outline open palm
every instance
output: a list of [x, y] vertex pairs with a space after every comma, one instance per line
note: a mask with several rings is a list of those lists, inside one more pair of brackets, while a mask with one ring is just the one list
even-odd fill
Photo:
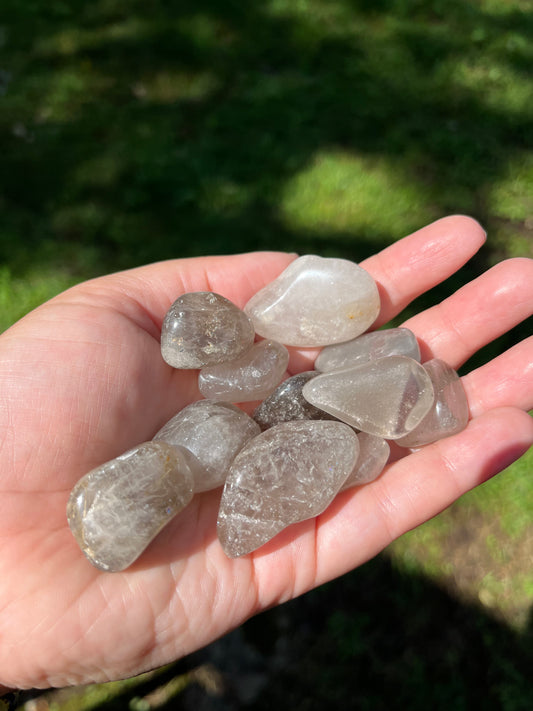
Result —
[[[160, 358], [159, 333], [165, 312], [178, 295], [188, 291], [213, 290], [243, 306], [253, 293], [277, 276], [295, 256], [278, 252], [164, 262], [86, 282], [60, 295], [21, 320], [0, 337], [0, 684], [17, 688], [59, 686], [124, 677], [160, 665], [199, 648], [262, 609], [291, 598], [366, 561], [402, 533], [433, 516], [463, 493], [520, 457], [533, 441], [533, 423], [526, 411], [533, 406], [533, 338], [528, 340], [463, 378], [473, 418], [464, 432], [423, 448], [391, 463], [375, 483], [343, 493], [323, 515], [289, 528], [255, 553], [233, 561], [226, 557], [217, 541], [215, 526], [220, 490], [199, 495], [158, 537], [131, 569], [115, 574], [99, 572], [83, 557], [67, 526], [65, 508], [70, 489], [85, 472], [150, 437], [176, 412], [198, 397], [195, 371], [174, 371]], [[407, 322], [419, 339], [425, 359], [438, 356], [457, 368], [482, 346], [530, 315], [533, 301], [533, 262], [523, 259], [502, 263], [443, 302]], [[397, 243], [363, 263], [379, 284], [383, 304], [378, 326], [400, 312], [411, 300], [452, 274], [479, 249], [485, 237], [477, 223], [463, 216], [443, 219]], [[309, 352], [292, 351], [290, 373], [309, 368]]]

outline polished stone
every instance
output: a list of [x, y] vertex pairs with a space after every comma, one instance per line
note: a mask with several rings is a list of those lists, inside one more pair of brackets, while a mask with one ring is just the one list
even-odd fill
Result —
[[391, 328], [364, 334], [350, 341], [325, 347], [318, 356], [314, 366], [317, 371], [326, 372], [364, 364], [379, 358], [395, 355], [403, 355], [420, 361], [420, 352], [417, 340], [413, 332], [405, 328]]
[[163, 442], [148, 442], [137, 446], [116, 458], [92, 470], [78, 482], [71, 493], [67, 508], [68, 523], [79, 546], [91, 563], [101, 570], [115, 572], [129, 567], [168, 522], [191, 501], [193, 493], [193, 476], [183, 452]]
[[204, 397], [227, 400], [231, 402], [245, 402], [263, 399], [271, 393], [278, 385], [285, 374], [289, 359], [289, 354], [285, 346], [275, 341], [269, 340], [264, 340], [255, 344], [242, 356], [228, 363], [221, 364], [202, 368], [198, 378], [198, 387]]
[[398, 439], [414, 429], [422, 420], [432, 406], [434, 395], [431, 379], [422, 365], [413, 359], [402, 356], [389, 356], [363, 365], [322, 374], [309, 381], [303, 388], [303, 395], [310, 403], [358, 429], [388, 439]]
[[443, 361], [439, 359], [433, 359], [423, 364], [431, 379], [435, 393], [435, 399], [431, 409], [418, 426], [406, 436], [397, 440], [397, 444], [406, 447], [418, 447], [455, 434], [463, 430], [467, 425], [469, 417], [469, 409], [466, 395], [460, 379], [456, 371]]
[[263, 337], [277, 340], [287, 345], [311, 347], [346, 341], [364, 332], [374, 321], [379, 313], [380, 303], [377, 286], [370, 274], [356, 264], [347, 260], [306, 255], [298, 258], [283, 271], [277, 278], [255, 294], [245, 306], [245, 311], [252, 319], [256, 332]]
[[282, 422], [298, 420], [316, 420], [333, 419], [330, 415], [308, 403], [303, 396], [302, 391], [304, 385], [312, 378], [319, 374], [315, 371], [306, 371], [290, 377], [278, 386], [253, 412], [253, 417], [263, 431]]
[[241, 450], [230, 469], [222, 495], [217, 526], [218, 536], [228, 557], [237, 557], [254, 551], [289, 525], [318, 515], [329, 505], [352, 470], [358, 455], [359, 448], [356, 433], [344, 423], [328, 421], [293, 421], [275, 425], [252, 440]]
[[165, 424], [154, 437], [154, 441], [163, 441], [175, 446], [182, 446], [196, 458], [197, 466], [193, 468], [195, 492], [206, 491], [222, 485], [233, 459], [248, 440], [260, 433], [260, 427], [249, 415], [230, 403], [211, 400], [199, 400], [184, 408]]
[[390, 451], [390, 447], [387, 441], [380, 437], [363, 432], [358, 432], [358, 438], [360, 449], [359, 455], [354, 468], [343, 486], [341, 490], [345, 490], [354, 486], [358, 486], [372, 482], [380, 475], [388, 461]]
[[181, 369], [193, 369], [229, 361], [241, 356], [252, 346], [254, 339], [254, 331], [253, 324], [245, 313], [223, 296], [212, 292], [191, 292], [183, 295], [174, 302], [168, 311], [163, 322], [161, 337], [161, 350], [164, 360], [173, 367]]

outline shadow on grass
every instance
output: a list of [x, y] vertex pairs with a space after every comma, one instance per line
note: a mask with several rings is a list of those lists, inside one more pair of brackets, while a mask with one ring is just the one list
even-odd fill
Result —
[[[232, 2], [212, 0], [60, 2], [5, 0], [3, 11], [7, 64], [3, 74], [4, 87], [1, 142], [3, 191], [0, 259], [16, 273], [32, 262], [59, 264], [82, 277], [168, 257], [233, 252], [262, 248], [316, 252], [361, 259], [430, 219], [451, 212], [469, 212], [486, 224], [490, 217], [484, 190], [507, 169], [508, 161], [531, 140], [529, 116], [520, 108], [495, 104], [461, 75], [462, 67], [489, 55], [517, 73], [529, 71], [524, 60], [533, 25], [532, 14], [511, 9], [492, 16], [477, 4], [451, 0], [422, 3], [411, 0], [382, 1]], [[386, 160], [386, 169], [422, 195], [421, 205], [390, 208], [390, 218], [365, 225], [363, 233], [300, 225], [283, 211], [286, 192], [294, 177], [310, 168], [318, 156], [331, 151]], [[515, 45], [484, 49], [491, 38], [508, 31]]]
[[[530, 673], [533, 660], [532, 627], [519, 636], [475, 604], [463, 603], [422, 576], [400, 573], [384, 554], [355, 571], [300, 598], [254, 618], [239, 629], [146, 682], [92, 707], [102, 711], [165, 709], [235, 711], [248, 708], [309, 710], [329, 708], [366, 710], [411, 709], [415, 711], [483, 708], [513, 711], [531, 710], [533, 702]], [[77, 708], [72, 696], [68, 706], [58, 705], [59, 711]], [[171, 678], [181, 674], [182, 683], [171, 682]]]

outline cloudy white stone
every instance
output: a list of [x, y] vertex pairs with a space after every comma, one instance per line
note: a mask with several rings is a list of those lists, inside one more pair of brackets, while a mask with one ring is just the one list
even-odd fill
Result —
[[466, 395], [461, 380], [456, 371], [443, 361], [439, 359], [433, 359], [423, 364], [424, 368], [430, 376], [435, 393], [435, 398], [430, 410], [417, 427], [396, 442], [401, 446], [408, 447], [419, 447], [460, 432], [467, 426], [469, 415], [469, 409]]
[[353, 430], [343, 423], [331, 421], [293, 421], [275, 425], [252, 440], [240, 451], [231, 467], [225, 484], [220, 506], [217, 528], [219, 539], [228, 557], [236, 557], [252, 552], [264, 544], [289, 525], [318, 515], [329, 505], [353, 469], [359, 452], [357, 436]]
[[207, 399], [194, 402], [179, 412], [161, 428], [154, 437], [154, 441], [163, 441], [170, 445], [183, 447], [195, 457], [196, 465], [193, 469], [195, 493], [210, 490], [223, 484], [233, 459], [248, 440], [260, 433], [260, 427], [250, 416], [231, 403]]
[[254, 327], [247, 315], [233, 303], [221, 295], [211, 292], [189, 292], [179, 297], [168, 310], [163, 322], [161, 336], [161, 351], [163, 358], [169, 365], [179, 369], [196, 369], [205, 366], [230, 361], [246, 352], [254, 343]]
[[358, 429], [388, 439], [398, 439], [414, 429], [422, 420], [433, 404], [434, 394], [432, 382], [427, 372], [422, 365], [413, 359], [402, 356], [390, 356], [362, 365], [322, 374], [309, 381], [303, 388], [303, 395], [310, 403]]
[[270, 338], [291, 346], [312, 347], [349, 340], [364, 332], [374, 321], [379, 313], [380, 301], [377, 286], [370, 274], [358, 265], [348, 260], [307, 255], [298, 258], [287, 267], [277, 278], [255, 294], [246, 305], [244, 310], [251, 318], [257, 333], [266, 338]]
[[401, 327], [375, 331], [363, 334], [352, 340], [342, 343], [324, 347], [316, 359], [314, 368], [318, 371], [325, 372], [360, 365], [384, 357], [395, 355], [403, 355], [420, 361], [420, 352], [417, 340], [413, 332], [406, 328]]
[[234, 402], [246, 402], [260, 400], [268, 396], [280, 383], [286, 371], [290, 355], [284, 345], [272, 340], [263, 340], [253, 345], [244, 355], [229, 362], [202, 368], [198, 378], [198, 387], [204, 397], [222, 399]]
[[180, 448], [175, 448], [163, 442], [146, 442], [90, 471], [78, 482], [72, 491], [67, 506], [67, 519], [72, 532], [82, 551], [94, 566], [104, 571], [117, 572], [130, 566], [141, 554], [164, 526], [189, 503], [193, 495], [193, 476], [186, 457]]
[[387, 441], [380, 437], [363, 432], [357, 434], [360, 447], [360, 452], [354, 468], [342, 487], [342, 490], [372, 482], [380, 475], [387, 463], [390, 453], [390, 447]]

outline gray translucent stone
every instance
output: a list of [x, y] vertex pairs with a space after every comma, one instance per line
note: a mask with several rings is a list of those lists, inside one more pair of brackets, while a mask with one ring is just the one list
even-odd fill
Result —
[[319, 346], [349, 340], [364, 332], [374, 321], [379, 313], [380, 303], [377, 286], [370, 274], [356, 264], [347, 260], [306, 255], [298, 258], [285, 269], [277, 278], [255, 294], [245, 306], [245, 311], [252, 319], [256, 332], [266, 338], [271, 338], [288, 345], [307, 347]]
[[359, 456], [353, 470], [344, 484], [341, 490], [369, 483], [375, 480], [382, 472], [388, 460], [390, 452], [390, 447], [386, 440], [380, 437], [363, 432], [358, 432], [358, 438], [360, 449]]
[[298, 420], [317, 420], [332, 419], [330, 415], [315, 407], [305, 400], [302, 393], [303, 386], [312, 378], [319, 374], [315, 371], [306, 371], [290, 377], [278, 386], [253, 412], [253, 417], [263, 431], [274, 425], [284, 422]]
[[81, 549], [91, 563], [102, 570], [116, 572], [124, 569], [131, 565], [166, 524], [189, 503], [193, 494], [192, 484], [193, 478], [185, 456], [180, 450], [162, 442], [149, 442], [139, 445], [118, 457], [92, 470], [78, 482], [71, 493], [67, 507], [67, 516], [70, 528]]
[[322, 374], [308, 382], [303, 389], [303, 395], [311, 403], [358, 429], [388, 439], [397, 439], [404, 436], [419, 424], [432, 406], [434, 395], [431, 379], [422, 365], [413, 359], [402, 356], [392, 356], [379, 359], [363, 365]]
[[186, 407], [165, 424], [154, 437], [154, 441], [162, 441], [183, 447], [195, 457], [197, 466], [193, 468], [195, 493], [210, 490], [223, 484], [230, 466], [237, 453], [248, 440], [260, 433], [260, 427], [250, 416], [229, 402], [219, 402], [212, 400], [200, 400]]
[[392, 328], [364, 334], [350, 341], [325, 347], [318, 356], [315, 362], [315, 369], [322, 372], [327, 372], [363, 364], [379, 358], [395, 355], [403, 355], [420, 361], [420, 352], [416, 336], [407, 328]]
[[249, 442], [237, 456], [228, 474], [221, 501], [217, 526], [219, 539], [228, 557], [237, 557], [251, 552], [264, 544], [289, 525], [318, 515], [329, 505], [354, 467], [359, 451], [357, 436], [351, 428], [341, 422], [323, 421], [294, 421], [275, 425]]
[[253, 345], [254, 337], [253, 325], [246, 314], [226, 298], [212, 292], [191, 292], [183, 295], [174, 302], [166, 314], [162, 327], [161, 340], [161, 350], [164, 360], [173, 367], [183, 369], [193, 369], [229, 361], [240, 356]]
[[469, 417], [469, 409], [466, 395], [460, 379], [456, 371], [443, 361], [438, 359], [433, 359], [423, 364], [431, 379], [435, 392], [435, 399], [431, 409], [418, 426], [407, 435], [397, 440], [397, 444], [406, 447], [418, 447], [452, 435], [461, 431], [466, 427]]
[[242, 356], [231, 362], [202, 368], [198, 380], [198, 386], [201, 393], [207, 398], [223, 399], [233, 402], [241, 402], [259, 400], [267, 396], [277, 387], [284, 375], [289, 361], [289, 353], [283, 345], [275, 341], [265, 340], [255, 344]]

